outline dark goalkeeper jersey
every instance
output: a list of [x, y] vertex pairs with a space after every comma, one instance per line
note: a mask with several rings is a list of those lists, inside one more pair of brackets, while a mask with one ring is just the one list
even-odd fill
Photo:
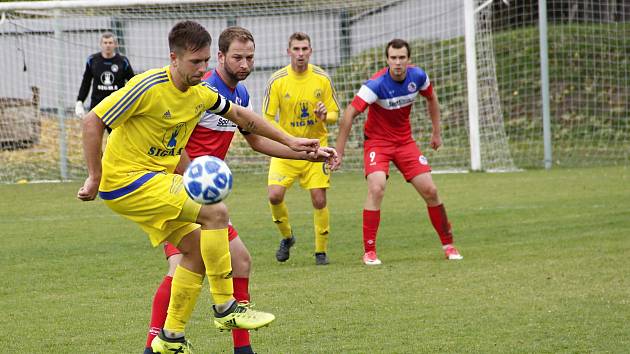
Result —
[[106, 97], [124, 86], [126, 82], [134, 76], [134, 72], [128, 59], [124, 56], [117, 53], [112, 58], [106, 59], [99, 53], [91, 54], [88, 58], [77, 100], [84, 102], [90, 90], [90, 83], [92, 83], [92, 91], [91, 95], [90, 110]]

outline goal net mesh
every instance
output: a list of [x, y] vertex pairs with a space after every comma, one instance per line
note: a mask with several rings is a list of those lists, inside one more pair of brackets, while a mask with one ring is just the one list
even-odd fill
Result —
[[[211, 67], [215, 67], [218, 35], [226, 26], [237, 25], [250, 29], [256, 41], [255, 69], [245, 83], [250, 93], [255, 111], [260, 112], [265, 83], [273, 72], [289, 63], [286, 51], [288, 35], [296, 31], [308, 32], [312, 40], [313, 54], [310, 62], [327, 70], [336, 88], [342, 109], [350, 102], [364, 81], [385, 65], [384, 46], [392, 38], [405, 38], [412, 46], [412, 62], [426, 70], [433, 84], [441, 105], [443, 147], [436, 151], [429, 149], [431, 125], [423, 98], [416, 103], [411, 116], [414, 137], [435, 171], [468, 170], [470, 166], [463, 0], [423, 1], [329, 0], [209, 1], [169, 2], [161, 1], [133, 2], [115, 6], [88, 1], [55, 2], [61, 8], [49, 8], [42, 4], [26, 8], [0, 4], [0, 44], [4, 51], [0, 59], [3, 75], [0, 86], [0, 182], [11, 183], [23, 180], [71, 180], [86, 177], [82, 149], [80, 119], [74, 116], [74, 108], [87, 56], [99, 51], [100, 34], [109, 30], [118, 38], [119, 52], [128, 57], [136, 73], [168, 64], [167, 36], [171, 27], [180, 20], [195, 20], [204, 25], [213, 37]], [[630, 57], [628, 14], [628, 5], [619, 1], [602, 2], [550, 0], [548, 4], [552, 128], [555, 164], [577, 166], [607, 163], [627, 163], [630, 143], [628, 61]], [[529, 2], [512, 1], [509, 6], [499, 0], [475, 12], [476, 56], [478, 80], [479, 132], [482, 170], [509, 170], [542, 166], [543, 153], [537, 8]], [[237, 133], [226, 159], [235, 171], [266, 173], [268, 158], [253, 151]], [[356, 118], [347, 147], [344, 170], [362, 169], [363, 115]], [[329, 126], [329, 143], [334, 146], [338, 126]], [[487, 2], [475, 0], [476, 8]]]

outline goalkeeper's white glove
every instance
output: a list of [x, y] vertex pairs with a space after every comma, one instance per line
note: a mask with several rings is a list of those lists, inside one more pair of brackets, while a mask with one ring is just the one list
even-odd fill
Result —
[[75, 107], [75, 115], [80, 118], [84, 116], [85, 114], [85, 110], [82, 101], [77, 101]]

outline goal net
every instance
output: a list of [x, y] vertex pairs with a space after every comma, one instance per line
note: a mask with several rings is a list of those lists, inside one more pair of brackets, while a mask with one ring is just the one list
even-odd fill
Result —
[[[382, 1], [370, 0], [290, 0], [248, 1], [100, 0], [21, 3], [0, 3], [0, 41], [3, 51], [0, 61], [4, 76], [0, 83], [0, 182], [80, 179], [86, 176], [81, 147], [81, 122], [74, 114], [74, 108], [87, 56], [99, 51], [99, 35], [109, 30], [117, 37], [120, 52], [128, 57], [136, 73], [168, 64], [167, 33], [176, 22], [183, 19], [199, 21], [213, 36], [211, 67], [215, 67], [218, 35], [226, 26], [237, 25], [250, 29], [256, 40], [255, 69], [245, 83], [251, 93], [254, 110], [260, 112], [265, 83], [273, 72], [289, 63], [286, 50], [288, 36], [297, 30], [311, 35], [313, 51], [311, 62], [324, 68], [331, 75], [343, 110], [364, 81], [385, 65], [384, 45], [393, 38], [404, 38], [412, 44], [412, 63], [426, 69], [441, 102], [443, 147], [435, 153], [428, 146], [431, 127], [424, 100], [419, 99], [412, 111], [413, 135], [436, 171], [469, 170], [471, 163], [464, 19], [464, 0], [423, 1], [403, 0]], [[568, 9], [569, 17], [549, 17], [556, 31], [550, 31], [550, 61], [556, 70], [552, 77], [554, 139], [564, 139], [565, 128], [570, 126], [567, 143], [555, 145], [575, 158], [565, 160], [578, 165], [598, 160], [608, 148], [617, 151], [607, 161], [616, 163], [628, 159], [628, 52], [628, 26], [620, 20], [619, 12], [627, 14], [626, 4], [607, 9], [612, 15], [585, 18], [586, 8]], [[496, 1], [475, 0], [475, 36], [480, 150], [482, 170], [509, 170], [520, 167], [541, 167], [542, 142], [536, 8]], [[237, 133], [226, 159], [233, 170], [266, 173], [268, 159], [250, 149]], [[344, 169], [361, 169], [364, 113], [355, 122], [347, 147]], [[554, 4], [577, 3], [555, 0], [548, 3], [549, 12], [559, 11]], [[338, 127], [331, 125], [329, 143], [334, 145]], [[10, 109], [2, 109], [2, 102], [22, 102]]]

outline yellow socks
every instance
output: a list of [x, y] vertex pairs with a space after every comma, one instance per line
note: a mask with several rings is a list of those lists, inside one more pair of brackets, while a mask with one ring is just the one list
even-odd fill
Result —
[[206, 268], [206, 272], [210, 285], [210, 290], [214, 304], [221, 305], [233, 299], [233, 288], [231, 262], [229, 247], [229, 242], [227, 228], [215, 230], [201, 230], [200, 247], [201, 245], [201, 254]]
[[327, 207], [322, 208], [314, 210], [314, 219], [315, 241], [315, 253], [327, 252], [328, 241], [329, 235], [329, 211]]
[[288, 220], [288, 209], [284, 201], [281, 203], [276, 205], [269, 203], [271, 211], [273, 221], [276, 225], [284, 238], [290, 238], [292, 234], [290, 224]]
[[171, 287], [171, 292], [170, 301], [168, 309], [168, 314], [164, 325], [164, 329], [172, 332], [183, 333], [186, 324], [190, 318], [195, 306], [197, 298], [202, 288], [203, 280], [203, 275], [192, 272], [183, 267], [178, 265], [174, 274]]

